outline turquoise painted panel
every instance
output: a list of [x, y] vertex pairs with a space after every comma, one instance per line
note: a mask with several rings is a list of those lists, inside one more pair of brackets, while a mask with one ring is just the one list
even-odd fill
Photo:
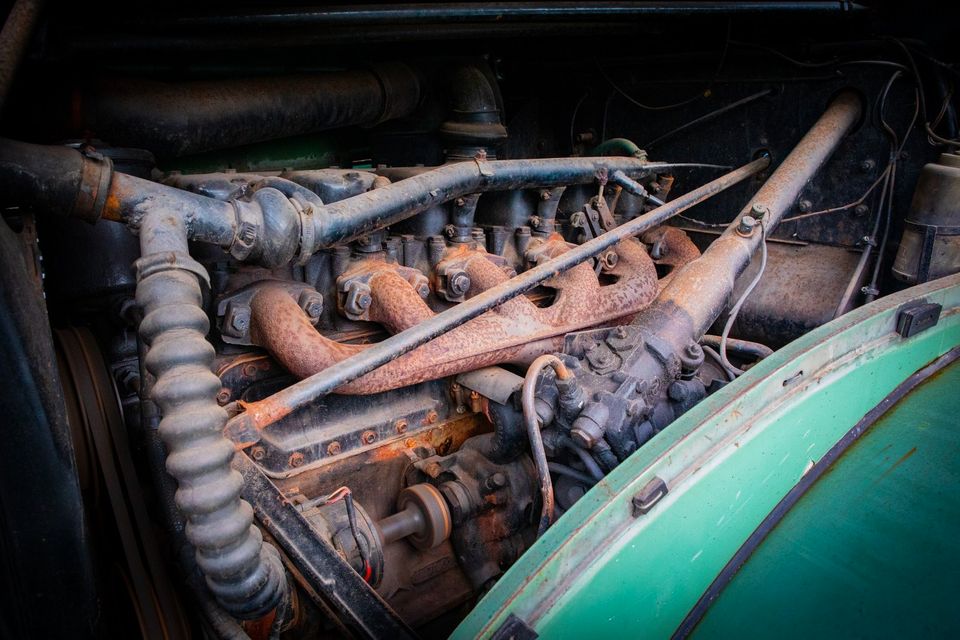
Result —
[[[456, 638], [489, 637], [513, 612], [546, 638], [669, 636], [729, 559], [779, 500], [860, 418], [907, 377], [960, 342], [960, 277], [951, 277], [891, 296], [840, 318], [779, 351], [725, 389], [707, 399], [642, 448], [579, 501], [505, 575], [454, 632]], [[945, 307], [940, 324], [913, 338], [903, 339], [894, 332], [899, 307], [916, 300], [937, 301]], [[670, 492], [648, 515], [632, 517], [630, 499], [655, 475], [666, 481]]]
[[835, 637], [900, 638], [960, 637], [960, 549], [960, 363], [955, 363], [912, 392], [853, 445], [773, 529], [714, 603], [696, 629], [694, 637], [783, 638]]

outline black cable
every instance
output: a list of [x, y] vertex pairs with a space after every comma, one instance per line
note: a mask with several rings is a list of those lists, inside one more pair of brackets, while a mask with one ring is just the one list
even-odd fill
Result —
[[655, 111], [669, 110], [690, 104], [709, 95], [725, 64], [729, 49], [732, 24], [732, 20], [728, 19], [725, 39], [719, 62], [715, 72], [705, 88], [694, 96], [676, 103], [665, 105], [648, 105], [637, 100], [626, 92], [616, 84], [600, 63], [598, 59], [594, 61], [600, 73], [613, 89], [632, 104], [644, 110]]
[[658, 143], [672, 136], [698, 124], [711, 120], [739, 107], [748, 104], [773, 93], [773, 89], [766, 89], [746, 97], [707, 113], [699, 117], [663, 134], [642, 146], [643, 150], [648, 150]]
[[586, 474], [570, 467], [553, 461], [548, 461], [548, 467], [551, 473], [566, 476], [589, 487], [591, 487], [596, 484], [597, 480]]

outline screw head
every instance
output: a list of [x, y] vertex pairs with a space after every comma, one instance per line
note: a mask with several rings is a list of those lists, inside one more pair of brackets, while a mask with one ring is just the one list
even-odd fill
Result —
[[251, 449], [251, 456], [253, 460], [258, 461], [262, 461], [265, 457], [266, 453], [264, 447], [260, 446], [256, 446]]
[[231, 393], [229, 389], [223, 388], [218, 392], [217, 397], [217, 401], [221, 406], [226, 404], [230, 401]]
[[329, 443], [326, 450], [328, 455], [333, 456], [338, 455], [341, 451], [341, 447], [340, 442], [334, 441]]
[[395, 431], [399, 434], [402, 434], [406, 432], [408, 428], [408, 423], [406, 419], [398, 419], [394, 424]]
[[812, 208], [812, 204], [810, 200], [804, 199], [799, 201], [798, 206], [799, 211], [804, 213], [809, 212]]
[[761, 219], [765, 216], [768, 211], [768, 207], [764, 204], [759, 202], [754, 202], [751, 207], [751, 212], [752, 216], [756, 219]]
[[290, 457], [288, 462], [290, 467], [296, 468], [303, 465], [305, 459], [303, 453], [299, 452], [294, 452]]
[[426, 424], [432, 424], [436, 423], [438, 419], [438, 415], [436, 411], [431, 409], [426, 415], [425, 420]]

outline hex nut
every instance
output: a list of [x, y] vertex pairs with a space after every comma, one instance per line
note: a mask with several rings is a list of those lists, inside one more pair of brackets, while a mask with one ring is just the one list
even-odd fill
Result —
[[746, 237], [750, 237], [753, 233], [754, 229], [757, 224], [757, 221], [753, 216], [745, 215], [741, 218], [736, 230], [739, 236]]
[[362, 433], [361, 438], [363, 444], [368, 445], [373, 444], [377, 439], [377, 433], [371, 430], [367, 430]]
[[290, 457], [288, 462], [290, 467], [296, 468], [302, 466], [305, 459], [303, 453], [299, 452], [294, 452]]
[[314, 323], [319, 319], [323, 309], [323, 301], [322, 297], [319, 293], [307, 289], [301, 292], [298, 299], [298, 303], [301, 308]]
[[408, 421], [401, 418], [394, 423], [394, 426], [396, 433], [401, 434], [405, 433], [408, 428]]
[[265, 458], [266, 454], [264, 447], [260, 446], [256, 446], [251, 449], [251, 456], [253, 460], [257, 461], [261, 461]]
[[341, 446], [339, 442], [333, 441], [328, 444], [327, 449], [327, 454], [331, 456], [335, 456], [341, 453]]

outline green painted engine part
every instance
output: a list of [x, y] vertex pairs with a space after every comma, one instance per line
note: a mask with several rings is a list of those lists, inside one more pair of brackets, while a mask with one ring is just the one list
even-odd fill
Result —
[[[455, 631], [454, 638], [490, 637], [513, 614], [544, 638], [671, 637], [748, 538], [788, 493], [854, 425], [914, 373], [960, 344], [960, 276], [952, 276], [889, 296], [839, 318], [783, 348], [673, 423], [588, 492], [508, 571]], [[913, 563], [920, 568], [960, 534], [957, 503], [958, 427], [956, 366], [920, 386], [859, 440], [817, 482], [758, 547], [692, 632], [703, 637], [819, 634], [900, 637], [907, 632], [960, 632], [956, 613], [951, 619], [938, 604], [943, 601], [895, 571]], [[873, 582], [878, 605], [905, 619], [901, 626], [871, 625], [869, 608], [850, 610], [871, 593], [840, 603], [836, 583], [864, 588]], [[907, 339], [895, 330], [902, 308], [922, 302], [943, 305], [938, 324]], [[667, 493], [647, 514], [635, 515], [632, 499], [657, 478], [666, 483]], [[872, 555], [896, 547], [918, 557], [874, 566], [855, 577], [842, 574], [845, 568], [869, 564]], [[959, 554], [940, 561], [946, 576], [927, 580], [926, 589], [941, 590], [951, 580], [956, 594]], [[845, 531], [831, 533], [824, 520], [861, 517]], [[838, 607], [849, 615], [825, 619], [799, 609], [820, 606], [824, 615]], [[896, 609], [890, 589], [915, 589]], [[938, 423], [923, 432], [916, 426], [925, 420]], [[883, 515], [874, 513], [884, 500], [891, 501]], [[891, 481], [924, 493], [897, 490]], [[926, 501], [922, 509], [908, 502], [916, 497]], [[826, 625], [844, 619], [843, 631]], [[925, 468], [929, 463], [947, 466], [934, 472]], [[937, 494], [938, 480], [952, 484]], [[917, 450], [898, 465], [894, 464], [915, 446]], [[882, 539], [886, 534], [899, 536], [893, 544]], [[925, 616], [938, 619], [923, 627]], [[915, 473], [934, 474], [921, 481]], [[854, 565], [836, 560], [847, 555]], [[782, 613], [795, 605], [792, 617]]]

